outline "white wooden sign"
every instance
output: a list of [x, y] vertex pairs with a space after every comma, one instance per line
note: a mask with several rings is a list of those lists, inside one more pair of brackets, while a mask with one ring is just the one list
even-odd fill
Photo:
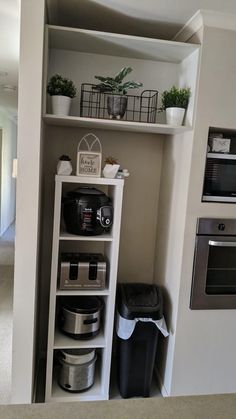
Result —
[[[96, 135], [89, 133], [84, 136], [80, 141], [78, 145], [77, 156], [77, 167], [76, 172], [77, 176], [82, 176], [101, 177], [101, 170], [102, 150], [100, 141]], [[92, 137], [92, 141], [89, 141], [89, 137]], [[97, 147], [98, 151], [94, 151]]]

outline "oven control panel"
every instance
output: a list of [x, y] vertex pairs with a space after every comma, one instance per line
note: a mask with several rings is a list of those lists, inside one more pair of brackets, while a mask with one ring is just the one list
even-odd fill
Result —
[[236, 219], [228, 219], [208, 218], [200, 218], [198, 219], [197, 228], [197, 234], [200, 235], [236, 235]]

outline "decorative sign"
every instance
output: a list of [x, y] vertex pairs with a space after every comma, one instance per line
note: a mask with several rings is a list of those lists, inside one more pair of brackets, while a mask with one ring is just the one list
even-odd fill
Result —
[[221, 153], [229, 153], [230, 149], [230, 147], [231, 139], [226, 138], [222, 138], [214, 137], [212, 140], [212, 152]]
[[[77, 156], [77, 168], [76, 172], [77, 176], [82, 176], [101, 177], [101, 163], [102, 155], [101, 151], [102, 151], [100, 140], [94, 134], [90, 133], [84, 136], [80, 141], [78, 145]], [[88, 140], [89, 137], [93, 137], [91, 141]], [[94, 150], [98, 147], [98, 151]]]

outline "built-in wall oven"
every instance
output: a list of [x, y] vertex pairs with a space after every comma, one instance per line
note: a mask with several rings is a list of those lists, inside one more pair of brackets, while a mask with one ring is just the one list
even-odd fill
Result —
[[191, 309], [236, 309], [236, 219], [220, 219], [198, 218], [197, 225], [193, 273], [190, 306]]

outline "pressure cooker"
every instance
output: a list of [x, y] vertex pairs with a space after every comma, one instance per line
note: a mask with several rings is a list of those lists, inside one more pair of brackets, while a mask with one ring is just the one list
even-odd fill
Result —
[[101, 191], [92, 187], [82, 187], [68, 193], [64, 200], [63, 214], [67, 232], [78, 235], [99, 235], [106, 231], [108, 232], [113, 222], [113, 208], [109, 197]]

